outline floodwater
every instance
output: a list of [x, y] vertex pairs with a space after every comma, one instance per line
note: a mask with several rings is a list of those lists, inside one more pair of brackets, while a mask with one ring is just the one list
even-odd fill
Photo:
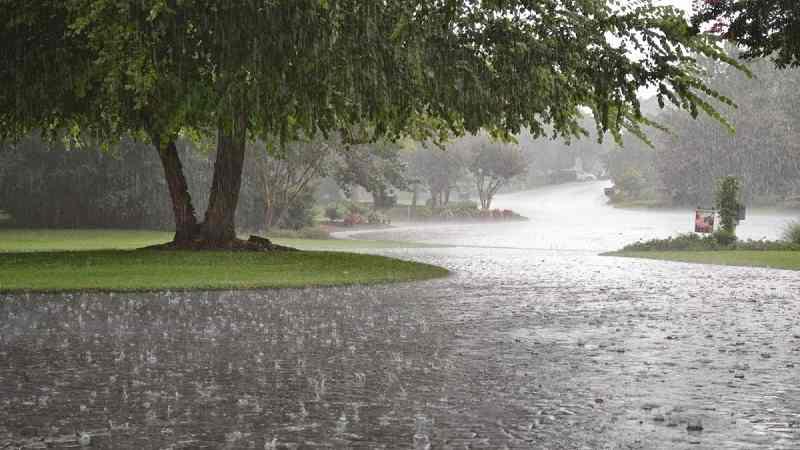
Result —
[[[525, 222], [509, 222], [476, 226], [472, 224], [438, 224], [426, 227], [401, 227], [386, 233], [370, 233], [364, 236], [469, 246], [498, 247], [553, 250], [606, 251], [617, 250], [634, 241], [666, 237], [693, 231], [694, 223], [694, 211], [689, 209], [618, 209], [608, 205], [602, 188], [612, 185], [608, 180], [550, 186], [535, 190], [500, 196], [493, 202], [492, 208], [509, 208], [531, 219]], [[747, 218], [737, 227], [737, 235], [743, 239], [779, 239], [787, 224], [799, 218], [796, 212], [755, 209], [747, 211]]]
[[[385, 236], [472, 246], [386, 250], [381, 253], [444, 265], [455, 273], [450, 278], [420, 283], [367, 287], [237, 292], [168, 292], [144, 294], [21, 295], [0, 297], [0, 448], [238, 449], [323, 448], [501, 449], [506, 448], [703, 448], [800, 448], [800, 276], [790, 271], [696, 265], [597, 256], [598, 250], [614, 249], [631, 237], [655, 237], [692, 223], [680, 213], [642, 212], [635, 215], [605, 207], [588, 182], [502, 197], [497, 206], [514, 207], [533, 219], [528, 223], [399, 229]], [[752, 214], [747, 233], [774, 235], [771, 224], [781, 224], [789, 215]], [[574, 201], [573, 208], [555, 200], [566, 196]]]

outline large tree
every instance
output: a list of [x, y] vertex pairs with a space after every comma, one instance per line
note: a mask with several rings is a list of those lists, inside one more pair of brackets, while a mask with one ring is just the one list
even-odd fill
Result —
[[[176, 244], [191, 242], [210, 247], [229, 247], [235, 243], [235, 214], [247, 139], [266, 136], [288, 141], [297, 136], [342, 131], [367, 124], [376, 138], [397, 139], [421, 121], [457, 134], [486, 129], [496, 135], [516, 134], [524, 126], [534, 135], [571, 136], [585, 134], [579, 123], [582, 111], [592, 110], [599, 130], [617, 135], [623, 127], [641, 134], [638, 90], [647, 86], [657, 88], [659, 98], [696, 115], [699, 109], [716, 115], [706, 96], [729, 101], [704, 86], [695, 56], [727, 59], [707, 35], [693, 34], [681, 12], [639, 0], [618, 8], [599, 0], [480, 1], [391, 0], [380, 2], [357, 0], [280, 0], [237, 2], [158, 0], [0, 0], [5, 15], [0, 35], [0, 131], [5, 137], [19, 137], [39, 128], [113, 143], [125, 134], [151, 142], [160, 154], [176, 219]], [[216, 163], [207, 210], [201, 222], [196, 216], [174, 144], [180, 133], [216, 137]]]

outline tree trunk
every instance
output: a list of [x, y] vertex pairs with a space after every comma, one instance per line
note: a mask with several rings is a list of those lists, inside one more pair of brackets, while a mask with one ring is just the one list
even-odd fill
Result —
[[174, 241], [179, 242], [192, 240], [196, 235], [198, 228], [195, 212], [188, 189], [188, 185], [182, 167], [174, 140], [162, 144], [159, 137], [155, 137], [154, 142], [162, 163], [172, 204], [175, 222], [175, 232]]
[[219, 126], [217, 152], [208, 207], [202, 227], [202, 235], [207, 241], [220, 243], [236, 239], [235, 221], [235, 213], [239, 197], [245, 151], [247, 122], [244, 112], [238, 112], [227, 126], [221, 121]]

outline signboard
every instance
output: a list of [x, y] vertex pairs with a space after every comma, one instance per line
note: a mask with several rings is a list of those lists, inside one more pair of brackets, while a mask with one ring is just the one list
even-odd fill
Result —
[[712, 209], [706, 209], [698, 208], [695, 212], [694, 232], [699, 233], [713, 233], [714, 229], [716, 211]]

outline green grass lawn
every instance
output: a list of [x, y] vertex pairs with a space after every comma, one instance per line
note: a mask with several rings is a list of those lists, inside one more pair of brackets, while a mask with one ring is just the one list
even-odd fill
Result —
[[[83, 250], [106, 250], [110, 249], [125, 250], [136, 249], [172, 240], [172, 233], [160, 231], [89, 229], [74, 230], [18, 229], [0, 229], [0, 252], [72, 251]], [[274, 238], [275, 243], [304, 250], [347, 251], [369, 249], [431, 247], [427, 244], [393, 241], [337, 239], [312, 239]]]
[[622, 251], [609, 253], [605, 255], [686, 262], [695, 263], [742, 266], [762, 267], [793, 270], [800, 270], [800, 251], [779, 251], [739, 250], [719, 250], [717, 251]]
[[160, 232], [112, 230], [0, 230], [0, 292], [101, 290], [116, 291], [178, 289], [216, 289], [327, 286], [420, 280], [446, 276], [449, 271], [439, 267], [378, 256], [343, 252], [349, 250], [406, 246], [401, 243], [382, 241], [275, 239], [277, 243], [305, 249], [339, 250], [329, 251], [274, 252], [172, 251], [132, 250], [169, 240], [172, 234]]

